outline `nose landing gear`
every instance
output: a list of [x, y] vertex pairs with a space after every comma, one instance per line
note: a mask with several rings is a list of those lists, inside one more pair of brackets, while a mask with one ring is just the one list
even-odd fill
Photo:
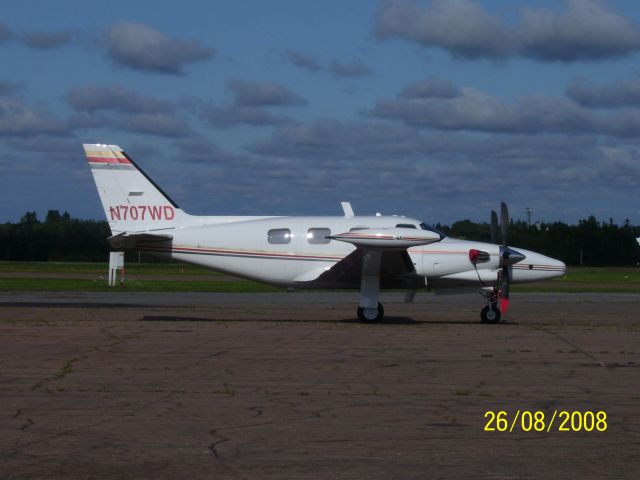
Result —
[[482, 323], [494, 324], [499, 322], [501, 318], [501, 312], [498, 306], [498, 296], [497, 287], [488, 292], [484, 291], [480, 293], [487, 299], [488, 304], [482, 309], [480, 315]]

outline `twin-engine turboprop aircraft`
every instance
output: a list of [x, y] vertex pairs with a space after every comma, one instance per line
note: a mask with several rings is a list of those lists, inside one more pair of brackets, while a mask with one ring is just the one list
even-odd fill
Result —
[[508, 211], [503, 203], [501, 213], [502, 245], [497, 245], [498, 216], [492, 211], [493, 244], [450, 238], [417, 219], [395, 216], [355, 216], [349, 203], [343, 203], [344, 216], [277, 217], [219, 216], [192, 216], [180, 209], [133, 161], [119, 146], [85, 143], [84, 148], [113, 236], [109, 238], [112, 248], [141, 250], [278, 286], [302, 288], [360, 288], [360, 298], [357, 315], [362, 322], [378, 322], [384, 317], [384, 309], [378, 300], [380, 288], [405, 288], [410, 301], [418, 288], [433, 288], [439, 291], [479, 290], [488, 301], [481, 313], [481, 321], [489, 323], [497, 323], [508, 305], [510, 283], [534, 282], [562, 276], [565, 272], [565, 263], [534, 252], [507, 246]]

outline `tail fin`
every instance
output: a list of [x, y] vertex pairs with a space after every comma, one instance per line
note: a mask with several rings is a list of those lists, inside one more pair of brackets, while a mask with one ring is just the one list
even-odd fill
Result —
[[144, 232], [175, 228], [185, 214], [131, 159], [119, 146], [113, 145], [91, 144], [83, 144], [85, 151], [111, 231], [115, 235], [122, 232]]

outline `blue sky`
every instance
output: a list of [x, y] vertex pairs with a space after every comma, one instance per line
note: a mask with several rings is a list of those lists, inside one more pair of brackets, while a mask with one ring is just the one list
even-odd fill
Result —
[[339, 201], [350, 199], [357, 213], [403, 214], [442, 224], [461, 219], [486, 220], [502, 199], [509, 203], [513, 217], [525, 219], [524, 207], [534, 208], [533, 220], [575, 222], [593, 213], [598, 219], [640, 224], [638, 189], [640, 177], [640, 8], [635, 1], [473, 1], [469, 0], [320, 2], [314, 1], [174, 2], [55, 2], [26, 0], [5, 5], [0, 20], [0, 221], [16, 221], [26, 211], [66, 210], [76, 218], [104, 218], [81, 143], [118, 143], [187, 211], [195, 214], [340, 215]]

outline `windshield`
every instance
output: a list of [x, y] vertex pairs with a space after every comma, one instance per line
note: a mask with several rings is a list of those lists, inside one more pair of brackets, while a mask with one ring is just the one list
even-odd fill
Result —
[[445, 238], [447, 235], [444, 233], [433, 227], [429, 225], [424, 222], [420, 223], [420, 228], [423, 230], [430, 231], [436, 233], [440, 235], [441, 239]]

